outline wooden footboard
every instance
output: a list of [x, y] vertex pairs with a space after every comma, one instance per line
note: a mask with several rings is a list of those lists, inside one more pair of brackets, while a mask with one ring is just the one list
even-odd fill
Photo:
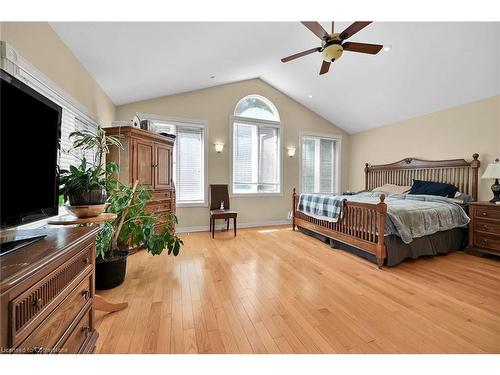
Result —
[[299, 196], [294, 187], [293, 191], [292, 224], [293, 231], [298, 227], [304, 228], [365, 251], [376, 256], [379, 268], [381, 268], [387, 255], [384, 240], [385, 220], [388, 206], [384, 203], [385, 197], [382, 193], [380, 197], [380, 202], [376, 204], [343, 201], [343, 218], [337, 222], [332, 222], [312, 217], [302, 212], [297, 210]]

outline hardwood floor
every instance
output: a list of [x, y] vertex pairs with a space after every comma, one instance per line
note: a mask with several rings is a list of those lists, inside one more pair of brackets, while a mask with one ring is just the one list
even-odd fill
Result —
[[208, 232], [183, 235], [184, 245], [178, 257], [163, 255], [154, 257], [142, 251], [129, 257], [126, 282], [115, 289], [99, 292], [102, 296], [114, 302], [129, 301], [128, 309], [111, 314], [96, 313], [99, 336], [97, 347], [99, 353], [500, 353], [500, 261], [458, 253], [406, 262], [396, 267], [380, 270], [373, 264], [342, 251], [332, 249], [320, 241], [286, 227], [240, 229], [236, 238], [229, 232], [218, 232], [213, 241]]

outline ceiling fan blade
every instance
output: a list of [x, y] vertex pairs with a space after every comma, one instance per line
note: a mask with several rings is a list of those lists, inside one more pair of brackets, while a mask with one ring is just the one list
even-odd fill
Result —
[[328, 72], [331, 64], [331, 62], [323, 61], [322, 65], [321, 66], [320, 73], [319, 73], [320, 75], [324, 74]]
[[363, 53], [372, 54], [376, 54], [384, 47], [381, 45], [364, 43], [350, 42], [345, 42], [342, 46], [345, 52], [346, 51], [356, 52]]
[[301, 23], [311, 31], [322, 40], [326, 40], [330, 38], [329, 34], [318, 22], [314, 21], [302, 21]]
[[357, 21], [352, 24], [348, 27], [341, 33], [340, 34], [340, 39], [344, 40], [349, 38], [373, 22], [371, 21]]
[[320, 51], [321, 49], [320, 47], [316, 47], [308, 50], [297, 53], [281, 59], [282, 62], [285, 63], [287, 62], [312, 53]]

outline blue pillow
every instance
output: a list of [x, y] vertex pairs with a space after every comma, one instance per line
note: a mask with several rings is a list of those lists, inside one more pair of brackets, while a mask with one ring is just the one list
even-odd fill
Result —
[[459, 190], [456, 186], [449, 184], [430, 181], [415, 180], [414, 178], [413, 183], [409, 194], [427, 195], [431, 195], [447, 197], [454, 197], [454, 194]]

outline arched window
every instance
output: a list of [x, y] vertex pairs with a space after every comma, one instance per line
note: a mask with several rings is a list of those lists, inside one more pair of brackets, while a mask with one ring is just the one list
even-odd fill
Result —
[[249, 95], [240, 100], [235, 108], [232, 123], [232, 175], [231, 190], [232, 194], [250, 195], [275, 194], [281, 194], [281, 125], [276, 107], [267, 99], [258, 95]]
[[275, 106], [267, 98], [257, 95], [248, 95], [240, 100], [236, 106], [234, 113], [235, 117], [236, 116], [259, 119], [263, 120], [278, 121], [280, 120], [278, 112]]

